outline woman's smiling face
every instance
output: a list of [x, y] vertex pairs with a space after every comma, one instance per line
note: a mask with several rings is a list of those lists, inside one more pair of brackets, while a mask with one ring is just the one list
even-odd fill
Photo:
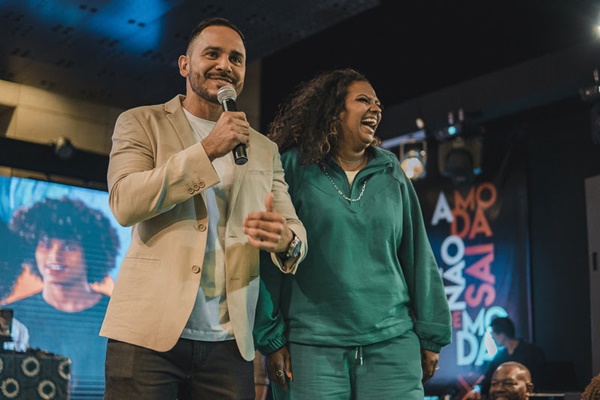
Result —
[[340, 114], [340, 124], [342, 131], [344, 146], [347, 146], [350, 150], [358, 151], [367, 147], [373, 142], [378, 124], [381, 120], [382, 107], [372, 86], [367, 81], [357, 81], [348, 86], [348, 92], [346, 96], [344, 110]]

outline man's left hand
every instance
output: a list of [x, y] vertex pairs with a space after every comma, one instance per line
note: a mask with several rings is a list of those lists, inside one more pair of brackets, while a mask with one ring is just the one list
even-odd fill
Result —
[[272, 192], [266, 196], [265, 203], [266, 211], [248, 213], [243, 224], [243, 232], [247, 235], [249, 243], [255, 248], [275, 253], [282, 253], [286, 252], [293, 238], [293, 232], [288, 226], [284, 216], [276, 211], [273, 206], [274, 201]]

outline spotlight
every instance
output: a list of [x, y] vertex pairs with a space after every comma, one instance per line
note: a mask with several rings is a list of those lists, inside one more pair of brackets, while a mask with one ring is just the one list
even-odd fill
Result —
[[423, 179], [426, 175], [427, 146], [426, 141], [416, 141], [412, 142], [408, 142], [400, 144], [400, 151], [399, 158], [401, 166], [407, 177], [412, 180]]
[[430, 129], [429, 134], [439, 141], [453, 140], [455, 138], [461, 136], [470, 136], [484, 133], [484, 128], [474, 123], [473, 118], [482, 114], [478, 111], [466, 113], [461, 107], [457, 113], [457, 117], [456, 119], [453, 112], [449, 112], [448, 115], [447, 124], [441, 126], [436, 129]]
[[433, 133], [434, 137], [439, 141], [442, 141], [454, 138], [462, 135], [465, 130], [465, 126], [464, 122], [458, 122], [456, 123], [452, 123], [446, 126], [440, 128]]
[[481, 167], [482, 141], [480, 137], [473, 137], [466, 139], [462, 137], [458, 137], [453, 140], [440, 143], [438, 153], [438, 160], [439, 170], [442, 175], [450, 178], [454, 184], [459, 185], [472, 183], [475, 176], [482, 172]]
[[57, 157], [62, 160], [67, 160], [71, 159], [74, 155], [75, 149], [70, 140], [70, 139], [64, 136], [59, 136], [53, 143], [54, 152]]

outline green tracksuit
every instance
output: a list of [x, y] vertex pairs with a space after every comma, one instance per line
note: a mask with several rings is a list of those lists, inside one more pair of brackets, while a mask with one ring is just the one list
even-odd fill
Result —
[[370, 147], [368, 164], [357, 174], [351, 187], [343, 170], [331, 158], [327, 164], [326, 171], [330, 178], [315, 164], [302, 165], [295, 149], [287, 150], [281, 157], [290, 193], [298, 215], [307, 230], [309, 252], [294, 275], [283, 275], [273, 266], [268, 255], [261, 257], [261, 286], [254, 330], [257, 349], [266, 355], [287, 342], [306, 345], [343, 347], [366, 346], [399, 337], [412, 330], [418, 338], [421, 348], [438, 352], [451, 341], [451, 319], [442, 281], [427, 235], [418, 198], [410, 180], [406, 178], [395, 155], [381, 148]]

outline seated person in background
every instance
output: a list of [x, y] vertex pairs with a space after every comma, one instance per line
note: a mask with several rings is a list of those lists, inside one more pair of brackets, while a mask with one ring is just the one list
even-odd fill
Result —
[[592, 379], [585, 389], [582, 395], [581, 400], [600, 400], [600, 373], [594, 377]]
[[478, 400], [487, 396], [489, 391], [491, 378], [493, 373], [500, 364], [509, 361], [516, 361], [526, 366], [535, 380], [539, 381], [543, 375], [543, 370], [545, 363], [545, 356], [543, 350], [536, 345], [515, 337], [515, 327], [513, 321], [507, 317], [497, 317], [491, 321], [490, 325], [492, 338], [499, 349], [489, 365], [479, 387], [476, 387], [462, 399], [465, 400]]
[[532, 378], [530, 372], [527, 367], [520, 363], [511, 361], [501, 364], [494, 372], [491, 379], [489, 394], [490, 399], [523, 400], [527, 399], [532, 395], [534, 386], [532, 382]]
[[[0, 303], [12, 293], [16, 281], [23, 270], [21, 265], [22, 261], [20, 254], [21, 247], [17, 236], [11, 232], [5, 224], [0, 224]], [[23, 323], [13, 316], [12, 321], [12, 327], [10, 333], [12, 340], [11, 342], [2, 342], [2, 350], [20, 351], [23, 352], [29, 348], [29, 330]], [[3, 320], [1, 315], [0, 320]], [[4, 322], [0, 321], [0, 324]]]
[[[15, 351], [24, 352], [29, 348], [29, 331], [27, 327], [20, 321], [13, 317], [12, 320], [12, 325], [11, 329], [10, 334], [12, 341], [8, 342], [3, 342], [3, 350]], [[3, 317], [0, 316], [0, 324], [2, 324]]]

